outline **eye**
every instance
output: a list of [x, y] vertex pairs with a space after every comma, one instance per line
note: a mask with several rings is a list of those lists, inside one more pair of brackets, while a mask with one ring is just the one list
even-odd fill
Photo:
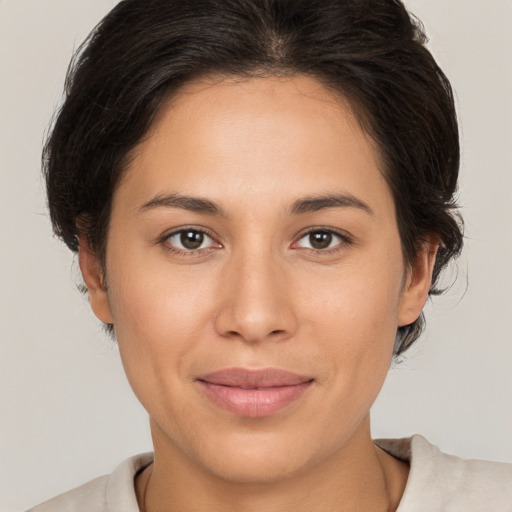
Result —
[[299, 239], [296, 245], [302, 248], [317, 250], [322, 250], [331, 249], [346, 241], [344, 237], [332, 231], [326, 230], [315, 230], [307, 233]]
[[165, 238], [165, 242], [170, 245], [172, 249], [183, 252], [188, 252], [211, 248], [219, 245], [209, 235], [203, 231], [194, 229], [183, 229], [172, 233]]

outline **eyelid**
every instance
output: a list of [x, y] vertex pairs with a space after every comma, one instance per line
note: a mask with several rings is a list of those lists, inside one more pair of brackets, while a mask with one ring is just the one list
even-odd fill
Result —
[[[188, 256], [202, 254], [213, 249], [221, 248], [222, 244], [218, 241], [216, 236], [209, 229], [202, 227], [191, 225], [187, 226], [182, 226], [171, 229], [162, 235], [156, 242], [162, 245], [166, 250], [170, 252]], [[192, 231], [203, 234], [212, 240], [213, 244], [209, 247], [187, 250], [172, 246], [169, 242], [169, 239], [185, 231]]]
[[301, 240], [305, 237], [311, 235], [312, 233], [319, 232], [329, 233], [341, 240], [335, 246], [323, 249], [319, 249], [304, 247], [297, 247], [299, 249], [316, 253], [326, 253], [335, 252], [341, 250], [348, 245], [353, 245], [354, 243], [353, 237], [346, 232], [335, 228], [323, 226], [315, 226], [303, 231], [297, 236], [292, 244], [292, 248]]
[[[218, 241], [218, 237], [208, 229], [201, 226], [190, 225], [186, 226], [180, 226], [172, 229], [166, 232], [154, 242], [164, 246], [164, 248], [170, 252], [190, 256], [202, 254], [213, 249], [218, 249], [223, 247], [222, 243]], [[347, 246], [355, 243], [352, 236], [346, 232], [335, 228], [323, 226], [314, 226], [300, 232], [295, 238], [291, 245], [292, 250], [296, 248], [314, 253], [324, 254], [339, 251]], [[212, 246], [200, 249], [180, 249], [169, 244], [168, 240], [172, 237], [187, 230], [202, 233], [212, 240]], [[319, 249], [304, 247], [295, 247], [300, 240], [309, 235], [316, 232], [321, 232], [330, 233], [341, 241], [334, 246], [323, 249]]]

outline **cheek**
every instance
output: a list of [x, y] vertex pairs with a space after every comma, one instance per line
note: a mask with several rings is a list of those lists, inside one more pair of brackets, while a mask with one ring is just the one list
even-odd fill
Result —
[[319, 345], [319, 353], [323, 354], [330, 369], [329, 378], [348, 393], [351, 400], [358, 394], [372, 400], [380, 388], [389, 368], [397, 330], [402, 269], [399, 264], [393, 267], [382, 261], [381, 265], [363, 265], [358, 269], [354, 267], [339, 272], [330, 281], [325, 280], [322, 292], [312, 294], [303, 302], [302, 311], [303, 325], [307, 332], [306, 338], [316, 340]]
[[[354, 349], [361, 348], [361, 341], [364, 340], [363, 345], [371, 345], [389, 337], [395, 338], [399, 310], [402, 270], [399, 265], [392, 269], [387, 265], [362, 265], [358, 267], [354, 266], [345, 268], [328, 276], [328, 279], [308, 278], [303, 279], [305, 290], [300, 294], [305, 298], [302, 306], [303, 312], [315, 328], [329, 331], [329, 338], [333, 340], [340, 339], [354, 345]], [[306, 288], [311, 289], [312, 281], [322, 282], [323, 287], [318, 287], [316, 292], [307, 294]]]
[[[214, 299], [212, 289], [205, 280], [177, 273], [170, 273], [168, 268], [162, 268], [158, 264], [146, 265], [137, 260], [131, 261], [125, 257], [109, 274], [109, 296], [114, 324], [125, 371], [136, 394], [142, 399], [143, 388], [150, 388], [157, 380], [173, 378], [178, 379], [185, 374], [189, 359], [196, 348], [211, 330], [211, 320], [213, 316]], [[137, 272], [130, 272], [129, 268], [136, 268]]]

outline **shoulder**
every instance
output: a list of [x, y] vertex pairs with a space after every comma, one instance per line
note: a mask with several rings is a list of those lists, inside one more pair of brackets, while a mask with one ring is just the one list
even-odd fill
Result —
[[154, 454], [148, 453], [131, 457], [125, 460], [109, 475], [104, 475], [41, 504], [26, 512], [139, 512], [134, 487], [134, 476], [142, 469], [152, 462]]
[[404, 494], [397, 512], [425, 512], [435, 510], [441, 512], [480, 512], [484, 511], [503, 512], [512, 512], [512, 464], [465, 459], [444, 453], [421, 436], [416, 435], [406, 439], [395, 439], [377, 440], [376, 444], [392, 455], [410, 463], [410, 472]]
[[75, 512], [89, 510], [106, 511], [106, 491], [109, 475], [104, 475], [89, 482], [45, 502], [31, 509], [26, 512]]

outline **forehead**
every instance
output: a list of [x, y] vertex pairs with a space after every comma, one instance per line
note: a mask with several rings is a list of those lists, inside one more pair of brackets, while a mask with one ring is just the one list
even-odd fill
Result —
[[340, 191], [358, 195], [376, 189], [388, 197], [387, 185], [380, 171], [379, 154], [373, 141], [361, 127], [349, 102], [311, 77], [296, 76], [285, 78], [210, 78], [188, 84], [163, 105], [146, 137], [135, 149], [120, 188], [129, 187], [139, 201], [165, 191], [205, 196], [221, 202], [234, 197], [253, 198], [263, 197], [293, 201], [293, 196]]

